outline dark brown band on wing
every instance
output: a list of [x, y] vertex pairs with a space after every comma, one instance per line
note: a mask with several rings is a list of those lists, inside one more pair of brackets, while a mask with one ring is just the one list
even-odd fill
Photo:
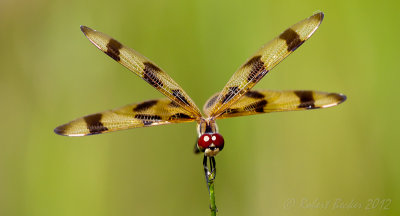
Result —
[[240, 90], [238, 86], [233, 86], [235, 87], [229, 87], [229, 91], [228, 92], [224, 97], [222, 101], [222, 105], [223, 104], [227, 102], [233, 98], [233, 96], [237, 94], [237, 92], [238, 94]]
[[303, 43], [305, 42], [301, 40], [299, 34], [295, 32], [295, 31], [290, 28], [289, 28], [279, 36], [279, 38], [285, 40], [288, 47], [287, 49], [289, 52], [294, 51]]
[[261, 60], [261, 55], [258, 55], [253, 57], [244, 64], [243, 67], [249, 67], [254, 65], [255, 64], [256, 64], [261, 61], [260, 58]]
[[169, 104], [170, 107], [181, 107], [179, 104], [174, 101], [171, 101]]
[[85, 116], [84, 119], [87, 125], [87, 127], [90, 132], [90, 134], [98, 134], [108, 130], [108, 128], [104, 126], [101, 122], [102, 114], [100, 113], [96, 114], [90, 115], [89, 116]]
[[299, 103], [298, 108], [305, 108], [310, 109], [315, 108], [315, 101], [313, 96], [313, 92], [311, 91], [294, 91], [294, 93], [298, 96], [300, 100], [300, 105]]
[[172, 120], [187, 119], [194, 119], [194, 118], [190, 116], [183, 113], [177, 113], [173, 115], [168, 118], [168, 120]]
[[152, 63], [150, 62], [144, 62], [143, 64], [145, 65], [146, 69], [155, 73], [160, 72], [161, 70], [161, 69]]
[[239, 110], [234, 108], [227, 108], [223, 113], [222, 115], [227, 114], [234, 114], [239, 113]]
[[248, 81], [258, 82], [268, 71], [265, 70], [264, 63], [261, 59], [261, 58], [260, 54], [259, 56], [255, 56], [249, 60], [246, 64], [243, 65], [243, 67], [251, 67], [250, 72], [247, 78], [247, 82]]
[[261, 99], [265, 97], [266, 96], [256, 91], [248, 91], [245, 95], [245, 96], [256, 99]]
[[268, 103], [267, 100], [260, 100], [262, 101], [258, 101], [249, 105], [245, 107], [244, 108], [245, 111], [254, 111], [259, 113], [263, 113], [264, 112], [264, 108], [267, 104]]
[[162, 70], [150, 62], [145, 62], [143, 63], [145, 67], [144, 70], [143, 79], [149, 83], [151, 85], [156, 88], [160, 88], [163, 87], [163, 84], [161, 80], [157, 77], [157, 73], [158, 73]]
[[136, 114], [135, 117], [136, 119], [145, 120], [160, 120], [162, 119], [161, 116], [157, 115], [145, 114]]
[[107, 51], [105, 53], [116, 61], [120, 61], [120, 51], [118, 51], [122, 48], [122, 44], [117, 41], [114, 39], [110, 39], [110, 40], [107, 45]]
[[174, 89], [176, 90], [172, 90], [173, 96], [178, 99], [178, 100], [183, 102], [187, 105], [190, 105], [188, 101], [182, 94], [179, 89]]
[[142, 114], [137, 114], [136, 113], [135, 118], [138, 119], [142, 120], [143, 124], [145, 125], [143, 126], [148, 126], [162, 119], [161, 116], [156, 115]]
[[134, 112], [138, 112], [147, 110], [149, 109], [156, 104], [157, 104], [157, 100], [149, 100], [151, 101], [146, 101], [137, 105], [133, 110]]

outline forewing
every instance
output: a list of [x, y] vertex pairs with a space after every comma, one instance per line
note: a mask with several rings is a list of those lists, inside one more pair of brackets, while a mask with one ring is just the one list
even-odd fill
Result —
[[214, 99], [213, 103], [208, 103], [204, 110], [206, 115], [212, 117], [217, 117], [221, 114], [247, 92], [257, 83], [273, 68], [281, 61], [294, 51], [310, 37], [319, 26], [323, 19], [323, 12], [314, 15], [292, 26], [261, 48], [243, 65], [235, 73], [231, 78], [218, 96]]
[[[346, 96], [342, 94], [303, 90], [295, 91], [290, 90], [286, 91], [260, 90], [255, 91], [249, 91], [238, 100], [232, 106], [227, 109], [220, 115], [216, 118], [219, 119], [240, 116], [250, 115], [273, 112], [292, 111], [324, 108], [335, 106], [345, 101], [346, 100]], [[215, 97], [220, 93], [217, 93], [207, 101], [206, 105]]]
[[81, 30], [90, 41], [98, 48], [115, 60], [130, 70], [143, 79], [156, 89], [188, 111], [193, 113], [196, 117], [201, 117], [200, 111], [192, 100], [184, 91], [170, 76], [144, 56], [132, 49], [123, 45], [116, 40], [105, 34], [87, 27], [85, 26], [81, 26]]
[[80, 118], [58, 127], [54, 130], [58, 135], [73, 136], [81, 136], [105, 133], [108, 132], [133, 128], [167, 124], [174, 123], [188, 122], [195, 121], [196, 117], [190, 112], [184, 109], [173, 101], [166, 98], [163, 99], [151, 100], [140, 103], [128, 105], [123, 107], [90, 115]]

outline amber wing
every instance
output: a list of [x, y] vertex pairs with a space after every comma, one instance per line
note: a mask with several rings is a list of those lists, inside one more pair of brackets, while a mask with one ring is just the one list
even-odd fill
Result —
[[206, 115], [210, 117], [217, 117], [223, 113], [243, 95], [247, 92], [266, 75], [269, 71], [306, 41], [315, 31], [319, 26], [323, 19], [323, 13], [318, 13], [310, 17], [297, 23], [286, 30], [277, 37], [262, 47], [243, 65], [239, 69], [231, 78], [218, 96], [205, 105], [207, 105], [204, 110]]
[[[225, 118], [250, 115], [273, 112], [292, 111], [324, 108], [335, 106], [345, 101], [346, 100], [346, 96], [342, 94], [313, 91], [303, 90], [294, 91], [290, 90], [286, 91], [260, 90], [252, 90], [254, 91], [249, 91], [238, 100], [230, 107], [217, 117], [217, 119], [221, 119]], [[219, 95], [218, 92], [206, 102], [205, 107], [206, 108], [208, 103], [214, 103], [211, 101]]]
[[90, 115], [80, 118], [58, 127], [54, 131], [58, 134], [68, 136], [81, 136], [105, 133], [108, 132], [133, 128], [168, 124], [172, 123], [191, 122], [196, 120], [196, 116], [174, 102], [166, 98], [163, 99], [151, 100], [140, 103], [128, 105], [123, 107]]
[[81, 30], [90, 41], [98, 48], [115, 60], [136, 74], [170, 99], [175, 102], [194, 115], [200, 117], [201, 115], [199, 110], [193, 101], [187, 94], [170, 76], [148, 59], [136, 51], [123, 45], [116, 40], [105, 34], [87, 27], [85, 26], [81, 26]]

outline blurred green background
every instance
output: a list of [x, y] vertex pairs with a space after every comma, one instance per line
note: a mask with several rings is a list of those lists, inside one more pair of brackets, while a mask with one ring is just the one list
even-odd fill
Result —
[[52, 132], [55, 127], [81, 116], [149, 99], [163, 97], [160, 93], [95, 48], [81, 33], [79, 26], [85, 25], [106, 33], [145, 55], [169, 73], [201, 107], [210, 95], [220, 90], [236, 69], [262, 45], [293, 24], [319, 11], [325, 12], [324, 22], [312, 38], [261, 81], [254, 89], [308, 89], [345, 93], [349, 99], [338, 107], [314, 111], [277, 113], [220, 120], [219, 127], [226, 140], [226, 148], [217, 158], [216, 201], [221, 215], [400, 215], [399, 131], [399, 25], [400, 15], [398, 2], [382, 1], [246, 1], [119, 1], [1, 0], [0, 5], [0, 96], [1, 100], [0, 187], [0, 215], [52, 216], [159, 215], [209, 215], [208, 194], [204, 180], [201, 156], [192, 154], [192, 148], [196, 138], [195, 124], [191, 123], [136, 129], [95, 136], [76, 138], [58, 136]]

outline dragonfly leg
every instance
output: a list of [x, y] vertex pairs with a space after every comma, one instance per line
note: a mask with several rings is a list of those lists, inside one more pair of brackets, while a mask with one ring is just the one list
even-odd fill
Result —
[[214, 180], [216, 176], [216, 165], [215, 158], [213, 157], [209, 157], [210, 168], [211, 172], [210, 170], [208, 174], [210, 177], [212, 174], [212, 179], [210, 180]]
[[[205, 176], [207, 184], [214, 180], [216, 175], [216, 164], [215, 159], [214, 157], [210, 157], [204, 156], [203, 161], [203, 166], [205, 174]], [[209, 160], [209, 165], [207, 159], [207, 157]]]
[[216, 175], [216, 162], [214, 157], [211, 157], [210, 160], [211, 160], [210, 164], [211, 168], [211, 174], [215, 174], [213, 176], [213, 180], [215, 179]]
[[203, 161], [203, 166], [206, 180], [207, 184], [209, 180], [209, 178], [208, 180], [209, 172], [207, 161], [207, 156], [204, 156]]

